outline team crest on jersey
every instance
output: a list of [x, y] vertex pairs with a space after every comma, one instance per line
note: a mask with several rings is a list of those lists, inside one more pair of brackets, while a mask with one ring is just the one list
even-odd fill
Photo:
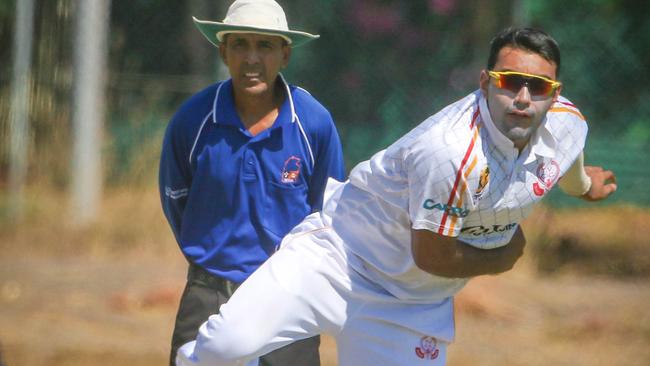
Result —
[[473, 196], [474, 202], [475, 202], [481, 198], [489, 182], [489, 175], [490, 171], [488, 166], [486, 166], [481, 172], [479, 178], [479, 184]]
[[294, 156], [290, 156], [285, 162], [282, 170], [281, 181], [283, 183], [296, 183], [299, 177], [301, 169], [301, 162], [300, 158]]
[[533, 192], [538, 196], [543, 196], [546, 192], [550, 190], [559, 178], [560, 174], [560, 170], [559, 165], [555, 160], [551, 160], [548, 164], [542, 163], [538, 166], [536, 174], [539, 181], [533, 184]]
[[420, 339], [420, 347], [416, 347], [415, 350], [416, 355], [420, 358], [423, 359], [433, 360], [437, 358], [439, 354], [439, 350], [437, 347], [437, 340], [433, 337], [425, 336]]

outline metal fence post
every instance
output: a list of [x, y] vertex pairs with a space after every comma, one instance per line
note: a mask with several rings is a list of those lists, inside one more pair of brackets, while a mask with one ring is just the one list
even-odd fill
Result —
[[33, 37], [33, 24], [34, 0], [22, 0], [16, 2], [16, 16], [13, 51], [14, 55], [12, 88], [11, 92], [10, 131], [10, 147], [9, 156], [10, 160], [9, 173], [9, 214], [12, 219], [19, 220], [24, 216], [24, 188], [27, 173], [29, 148], [29, 119], [30, 97], [30, 86], [31, 82], [30, 73]]
[[75, 38], [75, 65], [73, 117], [74, 138], [72, 162], [72, 218], [76, 224], [87, 224], [96, 218], [99, 208], [103, 182], [101, 166], [102, 132], [105, 116], [105, 91], [107, 68], [107, 36], [108, 32], [110, 0], [78, 0], [77, 5], [77, 26]]

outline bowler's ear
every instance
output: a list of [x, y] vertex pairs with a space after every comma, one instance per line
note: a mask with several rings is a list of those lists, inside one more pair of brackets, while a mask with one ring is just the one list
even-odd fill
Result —
[[487, 97], [488, 93], [488, 89], [490, 80], [490, 76], [486, 70], [482, 70], [480, 74], [480, 79], [479, 84], [480, 82], [480, 88], [485, 96]]

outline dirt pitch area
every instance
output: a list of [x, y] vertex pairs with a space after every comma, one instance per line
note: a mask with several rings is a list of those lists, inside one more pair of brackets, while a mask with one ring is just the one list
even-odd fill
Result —
[[[186, 267], [159, 212], [156, 193], [148, 190], [141, 192], [114, 192], [109, 195], [98, 223], [91, 228], [81, 229], [60, 223], [59, 216], [63, 202], [44, 193], [36, 193], [35, 200], [44, 205], [31, 210], [26, 221], [20, 224], [1, 223], [0, 232], [0, 343], [5, 366], [122, 365], [139, 366], [166, 365], [169, 340], [178, 299], [183, 286]], [[525, 226], [529, 240], [526, 256], [512, 271], [504, 275], [475, 278], [456, 299], [457, 341], [450, 347], [449, 366], [482, 365], [650, 365], [650, 280], [650, 213], [632, 208], [600, 208], [567, 212], [538, 210]], [[323, 337], [322, 348], [323, 366], [336, 366], [336, 349], [331, 338]]]

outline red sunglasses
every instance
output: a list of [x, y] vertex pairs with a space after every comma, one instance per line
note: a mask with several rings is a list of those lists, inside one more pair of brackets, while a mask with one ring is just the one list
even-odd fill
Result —
[[501, 89], [505, 89], [517, 94], [525, 85], [532, 96], [550, 96], [557, 88], [561, 86], [560, 82], [536, 75], [518, 72], [508, 71], [500, 72], [492, 71], [488, 71], [489, 76], [496, 80], [496, 86]]

